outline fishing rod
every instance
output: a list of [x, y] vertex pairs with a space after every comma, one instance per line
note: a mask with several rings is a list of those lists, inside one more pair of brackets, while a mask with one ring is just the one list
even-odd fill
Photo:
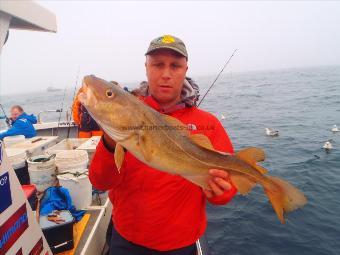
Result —
[[1, 109], [4, 115], [3, 117], [5, 117], [5, 121], [9, 129], [11, 126], [11, 119], [7, 117], [9, 116], [6, 115], [6, 112], [5, 112], [3, 107], [1, 103], [0, 105]]
[[[76, 92], [78, 85], [79, 73], [80, 69], [78, 66], [78, 70], [76, 78], [76, 83], [74, 89], [72, 104], [73, 104], [73, 103], [75, 99]], [[71, 107], [71, 113], [70, 120], [67, 120], [68, 124], [67, 138], [69, 138], [70, 135], [71, 123], [70, 123], [72, 119], [73, 113], [73, 107]]]
[[198, 104], [197, 107], [201, 104], [204, 99], [214, 85], [226, 67], [234, 55], [236, 53], [237, 49], [235, 49], [231, 56], [230, 56], [228, 60], [223, 67], [211, 85], [203, 96], [201, 100]]
[[67, 86], [66, 84], [64, 91], [62, 103], [61, 108], [59, 111], [59, 116], [57, 129], [56, 136], [58, 136], [60, 124], [61, 117], [63, 110], [65, 97], [67, 88]]

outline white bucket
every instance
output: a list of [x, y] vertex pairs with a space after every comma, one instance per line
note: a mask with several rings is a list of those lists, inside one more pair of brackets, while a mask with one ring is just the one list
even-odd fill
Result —
[[66, 139], [65, 139], [53, 146], [48, 148], [46, 151], [49, 154], [57, 154], [58, 152], [65, 151], [75, 150], [77, 148], [81, 145], [85, 143], [88, 139], [89, 138], [68, 138]]
[[70, 174], [70, 173], [58, 175], [57, 177], [59, 181], [59, 184], [67, 189], [70, 193], [71, 198], [74, 205], [78, 210], [82, 209], [86, 209], [87, 207], [91, 205], [92, 199], [92, 186], [88, 177], [87, 174], [83, 174], [88, 171], [87, 170], [87, 169], [77, 171], [80, 173], [84, 173], [77, 177], [75, 174]]
[[56, 154], [55, 162], [58, 170], [58, 173], [69, 172], [75, 173], [76, 172], [80, 170], [87, 169], [87, 165], [89, 161], [88, 159], [88, 155], [87, 151], [83, 150], [71, 150], [69, 151], [61, 151]]
[[4, 141], [5, 146], [8, 147], [12, 145], [20, 142], [25, 141], [25, 136], [23, 135], [18, 135], [14, 136], [9, 136], [5, 137], [3, 141]]
[[26, 158], [26, 152], [24, 149], [14, 148], [7, 148], [6, 151], [6, 153], [14, 169], [17, 169], [25, 166]]
[[26, 163], [26, 156], [27, 158], [26, 152], [24, 149], [14, 148], [6, 148], [6, 152], [8, 157], [15, 172], [21, 185], [30, 184], [30, 180], [28, 170]]
[[52, 158], [45, 162], [39, 162], [39, 159], [45, 159], [49, 157], [45, 155], [38, 155], [27, 159], [28, 165], [28, 170], [30, 177], [31, 183], [36, 185], [37, 191], [41, 192], [48, 188], [48, 187], [53, 186], [56, 179], [55, 174], [56, 167], [54, 158]]

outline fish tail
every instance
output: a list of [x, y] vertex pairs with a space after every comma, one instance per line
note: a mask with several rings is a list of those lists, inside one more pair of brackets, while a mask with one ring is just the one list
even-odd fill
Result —
[[303, 193], [291, 184], [277, 177], [269, 176], [265, 176], [271, 181], [264, 185], [264, 190], [268, 197], [281, 223], [284, 224], [285, 222], [284, 215], [289, 212], [302, 207], [307, 203], [307, 200]]

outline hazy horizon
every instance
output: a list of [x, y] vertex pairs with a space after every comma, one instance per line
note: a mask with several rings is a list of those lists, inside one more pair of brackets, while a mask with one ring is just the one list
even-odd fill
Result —
[[[325, 68], [329, 68], [333, 67], [336, 68], [340, 68], [340, 65], [321, 65], [317, 66], [306, 66], [292, 67], [273, 69], [254, 70], [236, 71], [231, 71], [226, 68], [217, 81], [217, 84], [220, 80], [227, 79], [229, 77], [233, 77], [252, 74], [256, 74], [276, 72], [280, 72], [297, 70], [305, 70], [307, 71], [311, 69]], [[210, 78], [212, 84], [215, 79], [220, 71], [221, 71], [222, 67], [214, 74], [201, 75], [193, 76], [188, 76], [196, 81], [196, 82], [203, 78]], [[73, 93], [76, 86], [73, 82], [73, 84], [69, 84], [62, 87], [53, 86], [53, 88], [58, 88], [63, 94], [66, 87], [66, 94]], [[138, 87], [143, 80], [138, 81], [119, 81], [121, 85], [126, 86], [130, 89], [133, 88]], [[33, 94], [38, 93], [47, 92], [47, 86], [42, 88], [35, 90], [28, 91], [29, 94]], [[14, 92], [12, 93], [4, 94], [3, 92], [1, 96], [6, 96], [25, 94], [28, 92]], [[77, 85], [77, 90], [81, 86], [80, 82], [83, 77], [79, 77]], [[200, 83], [198, 84], [202, 90]], [[204, 89], [201, 93], [205, 93]], [[90, 75], [89, 73], [84, 75]], [[232, 79], [229, 80], [232, 82]]]
[[236, 47], [238, 51], [225, 71], [235, 73], [311, 67], [340, 65], [340, 33], [338, 33], [340, 21], [340, 2], [266, 2], [202, 2], [129, 2], [108, 1], [90, 2], [74, 1], [70, 2], [46, 1], [37, 2], [57, 15], [58, 30], [57, 34], [16, 30], [10, 30], [9, 39], [2, 49], [0, 68], [0, 95], [16, 94], [31, 91], [44, 91], [49, 86], [64, 89], [66, 85], [71, 88], [75, 86], [76, 77], [79, 71], [78, 83], [85, 74], [94, 74], [105, 79], [128, 83], [138, 82], [145, 79], [144, 54], [151, 39], [163, 34], [172, 34], [181, 38], [186, 44], [189, 54], [189, 65], [188, 76], [193, 77], [213, 76], [217, 74]]

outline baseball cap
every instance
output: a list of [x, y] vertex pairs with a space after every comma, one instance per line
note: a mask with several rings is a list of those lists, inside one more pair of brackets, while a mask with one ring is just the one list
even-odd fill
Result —
[[156, 50], [161, 49], [170, 49], [174, 51], [175, 51], [188, 59], [188, 56], [185, 44], [182, 40], [174, 36], [170, 35], [164, 35], [159, 37], [158, 37], [151, 41], [147, 51], [144, 55], [147, 55]]

